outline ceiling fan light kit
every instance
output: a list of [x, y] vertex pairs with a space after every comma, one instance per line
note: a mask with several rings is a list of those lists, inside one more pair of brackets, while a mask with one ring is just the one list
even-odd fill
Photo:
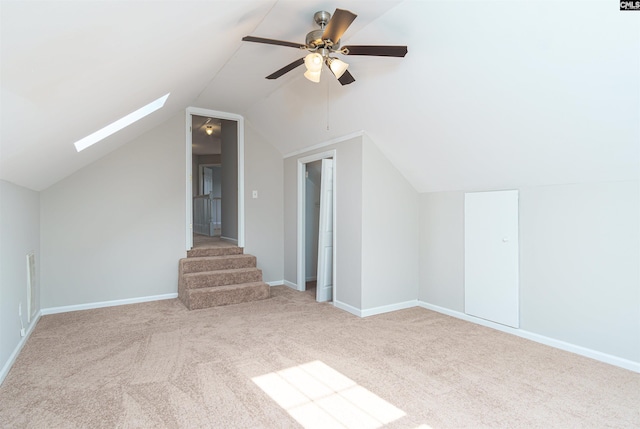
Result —
[[356, 81], [347, 69], [350, 64], [330, 55], [335, 54], [398, 57], [404, 57], [407, 52], [407, 46], [371, 45], [356, 45], [340, 48], [340, 40], [342, 36], [357, 16], [348, 10], [336, 9], [333, 15], [325, 11], [319, 11], [314, 14], [314, 21], [319, 25], [321, 29], [311, 31], [306, 35], [305, 44], [263, 38], [251, 36], [246, 36], [241, 40], [252, 42], [297, 48], [311, 52], [303, 58], [296, 60], [266, 77], [268, 79], [276, 79], [303, 64], [307, 67], [304, 76], [311, 81], [317, 83], [319, 82], [323, 63], [327, 66], [342, 85], [346, 85]]
[[331, 70], [334, 74], [337, 79], [341, 78], [346, 71], [349, 66], [350, 65], [337, 58], [327, 58], [327, 64]]
[[320, 54], [316, 53], [309, 53], [305, 58], [305, 66], [309, 72], [317, 72], [321, 71], [323, 63], [323, 58]]
[[308, 70], [304, 73], [304, 77], [308, 79], [310, 81], [315, 83], [319, 83], [320, 81], [321, 72], [320, 71], [314, 72]]

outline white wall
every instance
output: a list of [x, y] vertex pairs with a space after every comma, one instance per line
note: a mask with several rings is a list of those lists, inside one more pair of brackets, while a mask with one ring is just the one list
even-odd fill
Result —
[[335, 221], [336, 237], [335, 249], [336, 255], [336, 293], [334, 301], [346, 304], [357, 309], [361, 309], [361, 260], [362, 230], [361, 226], [362, 214], [362, 137], [356, 137], [348, 140], [284, 159], [284, 235], [285, 239], [284, 260], [285, 280], [293, 284], [297, 282], [297, 169], [298, 159], [317, 153], [335, 149], [337, 153], [335, 160], [336, 182], [335, 186], [336, 200], [336, 217]]
[[[283, 235], [283, 172], [282, 155], [258, 133], [254, 130], [250, 123], [245, 122], [245, 253], [256, 255], [258, 267], [263, 270], [263, 280], [269, 282], [278, 282], [284, 279], [283, 267], [284, 242]], [[258, 199], [252, 199], [252, 190], [258, 190]]]
[[297, 265], [296, 261], [297, 243], [297, 230], [296, 226], [297, 218], [297, 181], [296, 177], [297, 173], [297, 164], [292, 158], [282, 160], [283, 170], [283, 242], [284, 250], [283, 259], [284, 281], [295, 285], [297, 281]]
[[380, 151], [373, 141], [365, 134], [363, 148], [362, 213], [362, 309], [369, 309], [403, 303], [416, 300], [418, 295], [419, 251], [419, 222], [418, 193], [411, 185]]
[[523, 188], [520, 193], [521, 299], [521, 325], [523, 329], [640, 363], [640, 238], [639, 229], [640, 213], [638, 181]]
[[177, 292], [178, 260], [185, 256], [185, 153], [184, 114], [180, 113], [165, 123], [52, 186], [41, 193], [41, 229], [42, 307], [46, 308], [167, 294]]
[[[640, 363], [640, 236], [639, 229], [640, 209], [638, 180], [629, 181], [520, 188], [520, 306], [521, 330], [631, 361]], [[462, 236], [463, 192], [421, 194], [421, 272], [419, 298], [425, 302], [459, 312], [463, 312], [464, 283], [463, 278], [464, 250]]]
[[40, 245], [40, 210], [39, 193], [4, 181], [0, 181], [0, 384], [8, 371], [11, 357], [21, 341], [20, 331], [21, 327], [20, 319], [18, 315], [18, 305], [22, 305], [22, 319], [25, 329], [29, 329], [30, 325], [27, 321], [27, 274], [26, 255], [34, 251], [36, 263], [36, 304], [40, 290], [40, 262], [41, 258]]
[[298, 160], [317, 153], [335, 149], [336, 191], [336, 295], [334, 299], [336, 305], [366, 316], [369, 310], [390, 311], [392, 306], [400, 304], [414, 305], [418, 296], [419, 268], [419, 222], [418, 193], [380, 151], [368, 136], [364, 135], [297, 155], [285, 159], [285, 279], [295, 284], [297, 277], [296, 256], [297, 236], [296, 215], [297, 193], [297, 168]]
[[464, 313], [464, 192], [443, 192], [441, 193], [420, 193], [420, 285], [418, 299], [425, 302]]

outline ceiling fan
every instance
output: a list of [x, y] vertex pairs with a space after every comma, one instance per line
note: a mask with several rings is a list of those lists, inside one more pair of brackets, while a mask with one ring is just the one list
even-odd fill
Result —
[[310, 32], [306, 36], [305, 44], [249, 36], [243, 37], [243, 41], [261, 43], [295, 48], [305, 50], [310, 52], [306, 57], [296, 60], [266, 77], [266, 79], [276, 79], [305, 63], [307, 71], [303, 75], [313, 82], [319, 82], [323, 63], [327, 66], [343, 86], [356, 81], [347, 69], [348, 64], [332, 55], [336, 54], [396, 57], [404, 57], [407, 52], [407, 46], [379, 45], [353, 45], [340, 47], [340, 40], [342, 36], [358, 15], [347, 10], [336, 9], [333, 15], [325, 11], [319, 11], [314, 14], [314, 20], [321, 28]]

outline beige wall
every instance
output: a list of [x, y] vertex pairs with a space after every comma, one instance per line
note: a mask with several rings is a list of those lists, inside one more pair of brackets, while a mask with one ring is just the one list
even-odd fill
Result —
[[167, 294], [177, 292], [177, 261], [185, 255], [185, 153], [184, 114], [180, 113], [165, 123], [41, 192], [42, 307], [46, 308]]
[[284, 159], [284, 264], [285, 280], [295, 284], [297, 280], [297, 174], [298, 159], [330, 150], [336, 150], [335, 166], [336, 176], [335, 190], [336, 194], [336, 219], [335, 223], [336, 235], [335, 251], [336, 255], [336, 294], [334, 301], [341, 302], [355, 308], [360, 309], [362, 296], [361, 290], [362, 202], [362, 136]]
[[420, 285], [418, 297], [421, 301], [464, 313], [464, 193], [460, 192], [420, 193]]
[[392, 306], [402, 304], [415, 305], [417, 301], [419, 264], [418, 209], [418, 193], [389, 161], [368, 136], [364, 135], [287, 158], [284, 162], [285, 216], [285, 279], [295, 284], [297, 280], [297, 171], [299, 159], [318, 153], [335, 150], [336, 192], [335, 246], [336, 258], [336, 282], [334, 302], [338, 305], [346, 304], [349, 310], [366, 315], [368, 310], [390, 311]]
[[[9, 370], [9, 359], [21, 340], [20, 330], [22, 326], [21, 319], [25, 329], [30, 329], [27, 314], [27, 274], [26, 255], [34, 251], [36, 264], [36, 291], [35, 302], [39, 302], [40, 285], [39, 264], [41, 259], [40, 244], [40, 210], [39, 193], [4, 181], [0, 180], [0, 384]], [[22, 319], [18, 315], [18, 308], [20, 304], [22, 308]], [[39, 312], [39, 304], [34, 312]], [[31, 324], [35, 323], [33, 318]]]
[[[159, 295], [177, 292], [178, 259], [185, 257], [185, 153], [184, 114], [179, 114], [169, 121], [54, 185], [41, 193], [42, 305], [47, 308]], [[245, 137], [245, 189], [259, 189], [260, 199], [252, 200], [248, 191], [245, 203], [245, 252], [256, 255], [265, 280], [277, 282], [283, 279], [282, 208], [282, 156], [258, 134], [249, 128]]]
[[[640, 235], [639, 231], [640, 207], [640, 189], [637, 181], [574, 184], [520, 188], [519, 219], [520, 245], [520, 329], [549, 338], [635, 362], [640, 362]], [[420, 194], [421, 268], [419, 298], [425, 302], [464, 313], [464, 243], [463, 236], [464, 192]]]
[[362, 205], [362, 309], [365, 310], [411, 302], [415, 303], [418, 294], [419, 252], [418, 193], [412, 186], [381, 152], [374, 142], [364, 134], [363, 155]]
[[[245, 252], [257, 256], [258, 268], [262, 269], [264, 281], [280, 283], [283, 279], [283, 268], [284, 246], [283, 231], [284, 227], [283, 216], [283, 172], [282, 155], [245, 121]], [[252, 190], [258, 191], [258, 199], [252, 198]]]

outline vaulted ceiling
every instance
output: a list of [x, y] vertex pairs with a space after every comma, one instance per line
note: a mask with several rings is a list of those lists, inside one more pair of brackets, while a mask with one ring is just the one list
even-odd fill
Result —
[[[621, 12], [614, 1], [420, 1], [313, 1], [236, 0], [230, 1], [191, 1], [1, 2], [1, 113], [0, 178], [40, 191], [192, 106], [240, 114], [283, 154], [363, 129], [418, 191], [473, 190], [637, 178], [639, 169], [640, 113], [640, 13]], [[406, 44], [410, 48], [406, 58], [345, 57], [357, 82], [343, 87], [327, 72], [318, 85], [305, 80], [299, 68], [274, 81], [264, 77], [305, 54], [295, 49], [240, 41], [245, 34], [303, 43], [305, 34], [316, 27], [311, 18], [318, 9], [333, 12], [337, 6], [359, 14], [342, 39], [343, 44]], [[86, 151], [77, 154], [72, 143], [170, 91], [165, 107]]]

